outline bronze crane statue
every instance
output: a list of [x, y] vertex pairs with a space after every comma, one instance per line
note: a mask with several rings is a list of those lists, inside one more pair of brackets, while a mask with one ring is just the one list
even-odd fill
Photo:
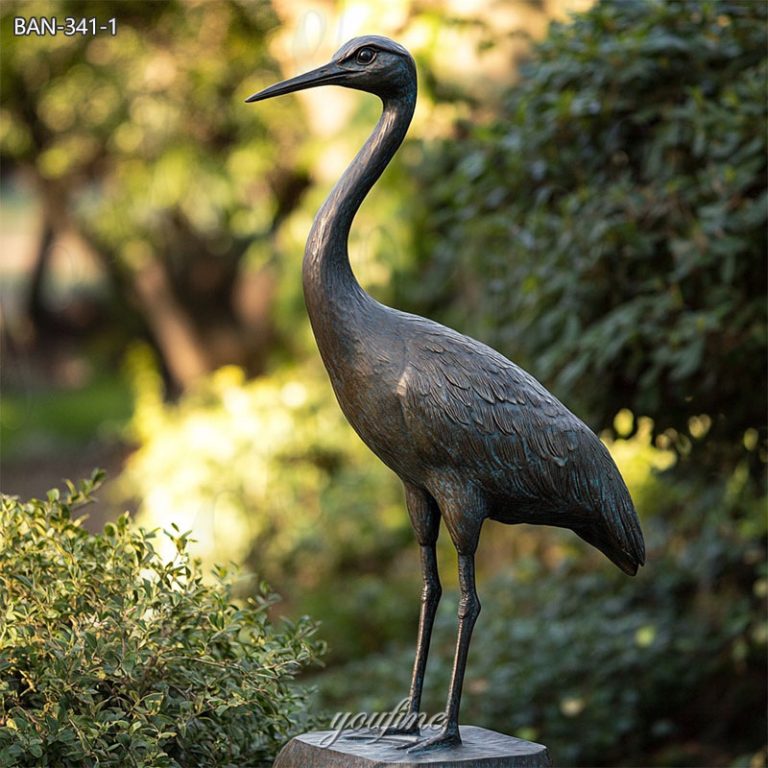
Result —
[[595, 434], [528, 373], [486, 345], [432, 321], [382, 305], [362, 290], [351, 269], [347, 249], [348, 233], [357, 210], [403, 141], [415, 108], [417, 86], [415, 62], [404, 47], [382, 36], [363, 36], [348, 41], [327, 65], [264, 89], [246, 100], [252, 102], [323, 85], [339, 85], [379, 95], [384, 108], [376, 127], [317, 213], [307, 241], [303, 265], [303, 284], [307, 309], [316, 340], [342, 411], [362, 440], [403, 481], [408, 512], [421, 549], [423, 584], [417, 646], [408, 709], [418, 715], [432, 626], [441, 592], [436, 559], [436, 546], [441, 518], [457, 551], [460, 592], [457, 641], [444, 725], [438, 736], [418, 743], [417, 750], [460, 743], [459, 706], [470, 638], [481, 607], [475, 588], [475, 554], [482, 525], [487, 518], [508, 524], [527, 523], [569, 528], [602, 552], [622, 570], [633, 576], [644, 561], [644, 541], [630, 495], [610, 455]]

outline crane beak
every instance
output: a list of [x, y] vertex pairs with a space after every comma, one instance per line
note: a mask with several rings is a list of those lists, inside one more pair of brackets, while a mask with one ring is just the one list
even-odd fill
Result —
[[350, 73], [334, 62], [328, 64], [306, 73], [270, 86], [247, 98], [245, 102], [250, 103], [318, 86], [332, 84], [340, 84]]

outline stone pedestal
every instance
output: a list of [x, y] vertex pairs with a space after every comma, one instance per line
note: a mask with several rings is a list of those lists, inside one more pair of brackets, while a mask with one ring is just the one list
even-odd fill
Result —
[[335, 738], [335, 731], [320, 731], [303, 734], [290, 741], [278, 755], [273, 768], [387, 768], [391, 766], [399, 768], [414, 768], [419, 765], [434, 768], [548, 768], [551, 764], [546, 746], [473, 726], [461, 726], [462, 744], [456, 747], [443, 747], [411, 755], [406, 748], [421, 739], [437, 734], [438, 729], [423, 728], [419, 739], [412, 736], [379, 736], [375, 731], [345, 730]]

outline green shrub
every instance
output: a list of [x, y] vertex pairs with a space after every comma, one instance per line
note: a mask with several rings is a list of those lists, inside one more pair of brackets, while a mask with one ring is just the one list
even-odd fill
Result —
[[312, 637], [316, 627], [306, 618], [277, 628], [270, 623], [267, 612], [274, 599], [263, 585], [257, 597], [240, 608], [233, 604], [233, 577], [225, 568], [216, 568], [214, 584], [204, 583], [200, 565], [187, 553], [187, 535], [177, 531], [167, 534], [176, 546], [172, 561], [161, 560], [153, 545], [153, 533], [131, 528], [127, 514], [105, 526], [102, 535], [89, 534], [71, 514], [87, 502], [101, 475], [95, 472], [91, 480], [69, 490], [63, 499], [54, 489], [45, 500], [22, 501], [2, 495], [0, 520], [0, 766], [151, 766], [155, 768], [186, 766], [254, 766], [269, 758], [306, 717], [307, 690], [292, 685], [295, 674], [316, 660], [320, 649]]

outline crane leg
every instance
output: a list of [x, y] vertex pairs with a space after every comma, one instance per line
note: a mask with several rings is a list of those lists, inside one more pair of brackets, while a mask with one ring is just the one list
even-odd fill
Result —
[[417, 645], [409, 699], [409, 708], [411, 713], [418, 715], [420, 709], [424, 677], [431, 637], [435, 617], [442, 590], [439, 580], [436, 556], [436, 549], [435, 544], [421, 547], [423, 586]]
[[461, 743], [459, 728], [459, 713], [462, 689], [469, 648], [473, 629], [481, 608], [475, 585], [475, 565], [474, 556], [479, 536], [482, 518], [473, 526], [470, 520], [465, 520], [461, 530], [456, 531], [447, 519], [448, 527], [458, 551], [458, 570], [460, 593], [457, 641], [453, 670], [446, 707], [445, 722], [441, 730], [436, 736], [417, 743], [409, 752], [418, 752], [441, 747], [457, 745]]
[[399, 725], [387, 729], [386, 734], [419, 734], [419, 716], [425, 672], [434, 620], [442, 592], [437, 566], [436, 543], [439, 534], [440, 514], [436, 503], [429, 494], [418, 487], [406, 484], [406, 501], [411, 521], [421, 548], [421, 561], [423, 584], [417, 644], [408, 704], [407, 713]]

